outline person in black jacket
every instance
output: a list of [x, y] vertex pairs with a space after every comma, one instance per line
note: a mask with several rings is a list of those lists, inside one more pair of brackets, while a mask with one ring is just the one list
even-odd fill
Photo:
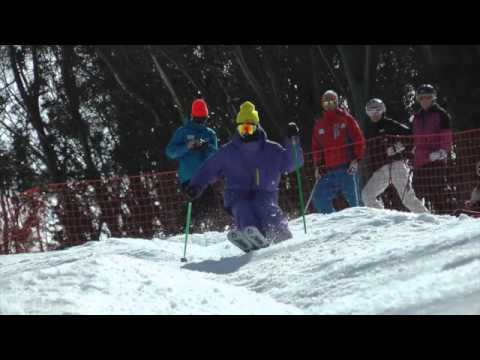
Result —
[[385, 116], [386, 107], [382, 100], [375, 98], [368, 101], [366, 105], [366, 112], [371, 121], [370, 125], [366, 132], [369, 164], [373, 173], [369, 180], [361, 192], [362, 200], [365, 206], [377, 208], [384, 208], [383, 203], [377, 199], [391, 184], [395, 187], [400, 197], [402, 202], [411, 212], [418, 213], [424, 213], [429, 211], [420, 200], [416, 196], [411, 183], [410, 170], [406, 162], [406, 157], [408, 144], [402, 136], [410, 135], [410, 131], [409, 127]]

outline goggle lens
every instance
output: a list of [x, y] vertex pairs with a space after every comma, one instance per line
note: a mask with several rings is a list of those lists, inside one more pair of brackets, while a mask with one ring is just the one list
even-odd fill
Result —
[[378, 116], [382, 114], [384, 112], [380, 109], [369, 109], [367, 110], [366, 111], [367, 115], [371, 117], [374, 116]]
[[247, 123], [245, 123], [237, 126], [237, 129], [241, 136], [242, 135], [252, 135], [255, 131], [257, 127], [256, 125]]
[[326, 100], [328, 101], [323, 101], [322, 104], [324, 108], [331, 108], [336, 107], [336, 101], [334, 100]]
[[431, 95], [419, 95], [418, 97], [417, 95], [417, 99], [418, 101], [427, 100], [433, 100], [434, 97]]

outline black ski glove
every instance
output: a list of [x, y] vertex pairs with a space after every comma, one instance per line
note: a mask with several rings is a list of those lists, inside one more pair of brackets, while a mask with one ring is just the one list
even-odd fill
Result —
[[192, 140], [188, 142], [187, 143], [187, 148], [190, 150], [203, 150], [207, 148], [208, 146], [208, 141], [207, 141], [203, 139], [195, 139], [197, 140]]
[[195, 187], [188, 185], [184, 190], [184, 192], [189, 201], [193, 201], [199, 196], [199, 192], [198, 191]]
[[315, 166], [314, 171], [314, 176], [316, 180], [317, 180], [322, 177], [326, 175], [327, 175], [327, 171], [324, 166]]
[[207, 149], [209, 145], [208, 141], [204, 140], [205, 139], [200, 139], [199, 141], [198, 139], [198, 144], [196, 148], [197, 150], [201, 150], [202, 151]]
[[296, 123], [292, 122], [291, 121], [288, 125], [287, 132], [287, 136], [290, 138], [296, 136], [298, 136], [300, 132], [299, 128]]

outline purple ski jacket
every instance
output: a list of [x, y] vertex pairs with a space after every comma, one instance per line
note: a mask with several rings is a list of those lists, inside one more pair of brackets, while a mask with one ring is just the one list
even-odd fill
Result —
[[[224, 145], [210, 158], [206, 161], [191, 180], [189, 185], [200, 191], [204, 190], [208, 184], [214, 183], [221, 177], [225, 177], [225, 206], [230, 207], [232, 201], [236, 198], [235, 193], [249, 191], [262, 191], [278, 193], [281, 174], [295, 171], [297, 162], [299, 166], [303, 166], [304, 161], [303, 152], [299, 144], [294, 145], [292, 139], [287, 139], [284, 147], [275, 142], [268, 140], [265, 132], [260, 128], [260, 140], [243, 143], [239, 135], [235, 134], [231, 141]], [[293, 146], [297, 146], [297, 161], [294, 158]]]
[[426, 111], [423, 109], [416, 113], [413, 119], [413, 130], [415, 150], [415, 155], [414, 166], [419, 167], [423, 166], [430, 162], [430, 154], [441, 149], [445, 150], [447, 153], [451, 151], [453, 140], [453, 135], [451, 125], [451, 119], [449, 114], [442, 108], [438, 105], [434, 104]]

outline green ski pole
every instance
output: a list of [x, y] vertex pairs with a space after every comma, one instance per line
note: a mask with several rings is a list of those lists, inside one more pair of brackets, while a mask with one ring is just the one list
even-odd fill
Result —
[[299, 192], [300, 204], [300, 209], [303, 220], [305, 234], [307, 234], [307, 231], [304, 206], [304, 196], [302, 186], [300, 170], [300, 167], [298, 163], [298, 158], [297, 154], [296, 141], [292, 139], [293, 141], [293, 152], [295, 160], [296, 168], [296, 173]]
[[187, 216], [186, 219], [185, 238], [184, 251], [182, 259], [181, 257], [181, 262], [187, 262], [186, 256], [186, 252], [188, 239], [190, 227], [191, 219], [192, 206], [192, 202], [188, 202]]

